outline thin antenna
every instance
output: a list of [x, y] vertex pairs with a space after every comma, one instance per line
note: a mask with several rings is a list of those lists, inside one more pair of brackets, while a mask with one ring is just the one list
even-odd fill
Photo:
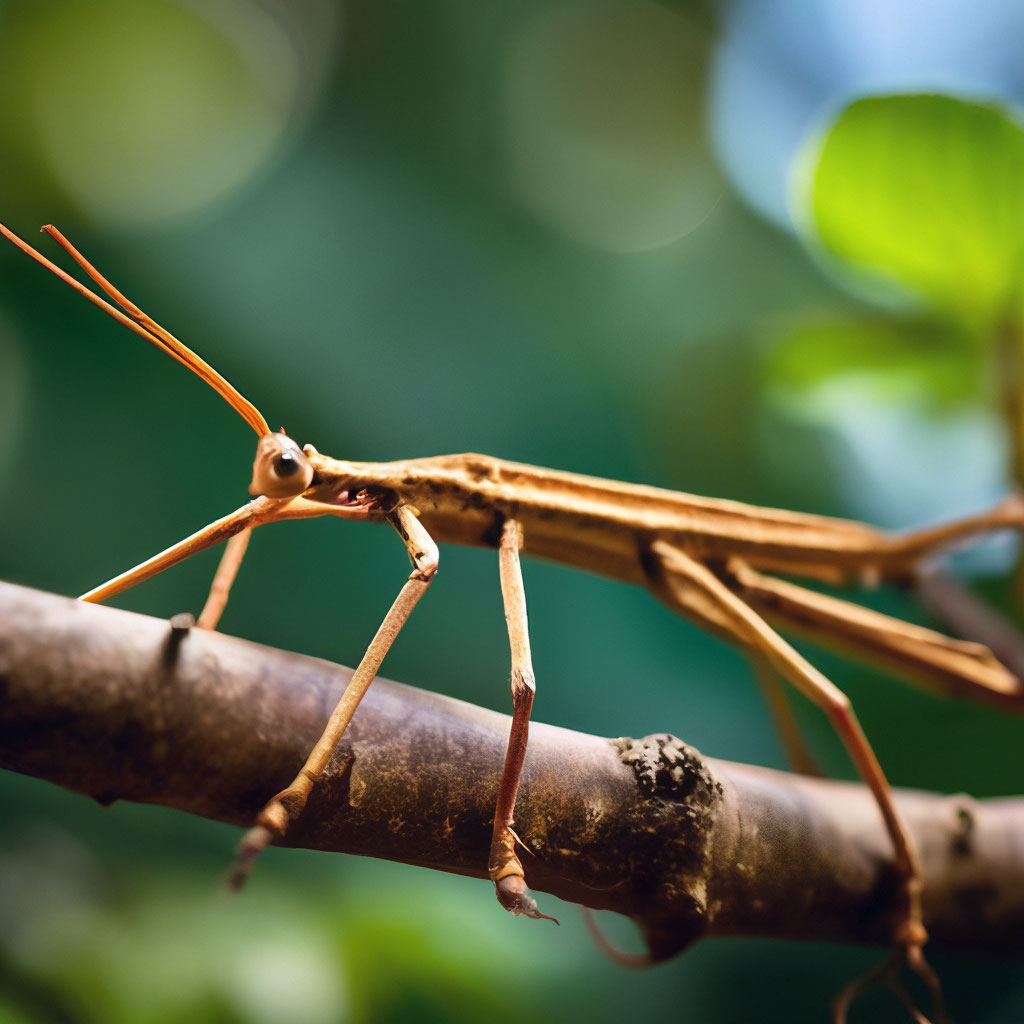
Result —
[[176, 338], [140, 310], [106, 280], [54, 226], [46, 225], [42, 229], [59, 243], [99, 286], [131, 315], [126, 315], [56, 265], [0, 223], [0, 232], [14, 244], [95, 305], [137, 334], [194, 372], [225, 399], [261, 437], [271, 432], [267, 422], [253, 404], [246, 399], [219, 373]]

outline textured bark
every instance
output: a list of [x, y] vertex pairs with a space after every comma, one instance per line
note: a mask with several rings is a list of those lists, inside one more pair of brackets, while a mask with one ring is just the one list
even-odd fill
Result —
[[[666, 735], [614, 741], [538, 724], [532, 729], [517, 809], [517, 832], [531, 852], [523, 859], [530, 887], [576, 902], [626, 913], [640, 924], [656, 957], [670, 956], [698, 937], [734, 935], [887, 942], [896, 884], [889, 867], [891, 852], [876, 806], [864, 787], [717, 761]], [[125, 799], [163, 805], [247, 826], [268, 797], [292, 780], [351, 672], [328, 662], [0, 583], [0, 766], [41, 777], [104, 802]], [[286, 844], [376, 856], [484, 878], [498, 781], [510, 719], [442, 696], [379, 679], [373, 686]], [[922, 854], [925, 917], [934, 945], [1018, 953], [1024, 950], [1024, 802], [898, 791], [896, 799]]]

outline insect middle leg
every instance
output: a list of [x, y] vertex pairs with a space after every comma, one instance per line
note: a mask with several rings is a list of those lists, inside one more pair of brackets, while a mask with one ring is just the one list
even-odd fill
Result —
[[414, 567], [358, 665], [316, 744], [294, 780], [267, 803], [257, 817], [256, 824], [243, 836], [228, 878], [229, 886], [236, 889], [243, 885], [254, 860], [273, 840], [284, 836], [291, 821], [298, 817], [329, 762], [356, 709], [372, 682], [383, 659], [413, 609], [428, 588], [436, 573], [439, 556], [436, 545], [409, 506], [399, 506], [386, 517], [405, 544]]
[[845, 694], [808, 662], [717, 577], [708, 567], [665, 541], [656, 541], [652, 546], [652, 589], [660, 598], [681, 613], [708, 626], [752, 654], [767, 661], [796, 688], [826, 712], [862, 778], [875, 798], [894, 848], [896, 868], [902, 880], [901, 900], [894, 935], [894, 942], [902, 948], [909, 964], [932, 986], [935, 980], [923, 957], [922, 947], [928, 939], [921, 915], [921, 876], [916, 850], [893, 801], [890, 786]]
[[500, 580], [511, 652], [511, 687], [513, 702], [513, 715], [504, 765], [500, 780], [488, 866], [490, 879], [495, 883], [497, 897], [502, 906], [514, 914], [539, 919], [556, 920], [540, 912], [525, 883], [522, 864], [515, 850], [518, 838], [512, 828], [518, 787], [527, 746], [529, 722], [536, 687], [531, 657], [525, 596], [519, 554], [522, 543], [522, 531], [519, 522], [511, 518], [504, 523], [499, 546], [499, 562]]

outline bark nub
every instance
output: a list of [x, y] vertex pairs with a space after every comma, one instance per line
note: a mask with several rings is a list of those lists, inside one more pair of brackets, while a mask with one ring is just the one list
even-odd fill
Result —
[[[643, 797], [636, 812], [647, 820], [646, 840], [638, 844], [636, 864], [638, 890], [645, 890], [645, 912], [637, 918], [654, 961], [671, 958], [703, 934], [707, 908], [707, 887], [715, 811], [723, 789], [698, 750], [669, 734], [654, 734], [640, 739], [622, 738], [612, 741], [621, 761], [632, 769]], [[692, 922], [689, 928], [679, 929], [680, 918]]]

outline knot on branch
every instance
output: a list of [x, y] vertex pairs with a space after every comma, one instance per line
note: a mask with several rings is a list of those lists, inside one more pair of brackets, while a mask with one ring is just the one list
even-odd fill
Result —
[[645, 794], [670, 800], [692, 802], [695, 815], [702, 808], [710, 808], [721, 793], [721, 787], [708, 768], [698, 750], [668, 733], [652, 735], [638, 739], [625, 737], [612, 741], [619, 751], [620, 759], [632, 768], [640, 787]]
[[[635, 878], [637, 892], [648, 886], [645, 911], [635, 918], [642, 929], [653, 960], [661, 960], [673, 956], [699, 936], [707, 925], [707, 883], [715, 812], [723, 789], [697, 749], [669, 734], [656, 734], [638, 739], [622, 738], [611, 741], [621, 761], [632, 769], [643, 797], [636, 813], [645, 819], [645, 827], [635, 829], [634, 836], [646, 835], [647, 841], [639, 844], [645, 848], [634, 859], [637, 874], [647, 878]], [[673, 923], [665, 926], [670, 915]]]

